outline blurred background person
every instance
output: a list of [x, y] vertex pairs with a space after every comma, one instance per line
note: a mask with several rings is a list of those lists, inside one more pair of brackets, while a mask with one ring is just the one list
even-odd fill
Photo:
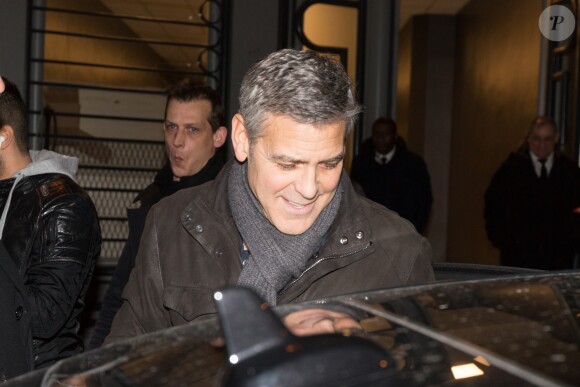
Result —
[[487, 234], [493, 245], [501, 251], [501, 265], [551, 270], [572, 268], [578, 245], [578, 228], [575, 211], [580, 205], [580, 170], [576, 164], [561, 153], [558, 147], [560, 136], [553, 119], [548, 117], [536, 117], [532, 123], [525, 140], [519, 149], [511, 153], [494, 175], [485, 194], [485, 204], [484, 215]]
[[427, 224], [433, 200], [429, 175], [427, 167], [423, 159], [418, 155], [407, 150], [404, 140], [398, 136], [396, 123], [388, 117], [380, 117], [373, 123], [372, 138], [366, 140], [361, 146], [360, 152], [353, 161], [351, 176], [353, 180], [360, 185], [366, 197], [392, 210], [413, 223], [418, 232], [423, 233]]

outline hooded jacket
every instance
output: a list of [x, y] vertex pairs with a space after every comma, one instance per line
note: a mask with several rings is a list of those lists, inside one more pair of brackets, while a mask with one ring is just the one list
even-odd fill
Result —
[[[223, 287], [236, 284], [242, 269], [241, 256], [241, 240], [229, 207], [227, 190], [229, 167], [225, 167], [215, 180], [198, 187], [183, 190], [153, 206], [148, 215], [135, 267], [123, 294], [124, 302], [115, 319], [106, 343], [182, 324], [214, 314], [213, 292]], [[433, 279], [429, 243], [415, 231], [413, 225], [379, 204], [358, 196], [349, 181], [345, 181], [345, 189], [339, 211], [320, 250], [310, 258], [302, 274], [290, 281], [278, 294], [277, 305], [304, 301], [353, 292], [429, 281]], [[349, 179], [343, 172], [342, 179]]]
[[64, 156], [48, 151], [30, 151], [32, 162], [28, 166], [14, 174], [12, 178], [0, 181], [0, 225], [1, 239], [24, 281], [30, 310], [34, 361], [35, 368], [46, 366], [60, 359], [79, 353], [83, 350], [82, 338], [78, 335], [80, 315], [84, 308], [84, 298], [100, 251], [101, 235], [95, 207], [89, 196], [74, 181], [77, 165], [76, 158]]

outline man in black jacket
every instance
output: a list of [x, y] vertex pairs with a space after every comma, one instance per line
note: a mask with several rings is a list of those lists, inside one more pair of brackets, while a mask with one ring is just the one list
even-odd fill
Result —
[[537, 117], [533, 121], [525, 141], [517, 151], [510, 154], [508, 158], [500, 167], [493, 177], [485, 195], [485, 217], [487, 234], [493, 245], [501, 251], [501, 265], [553, 270], [572, 268], [575, 252], [578, 246], [578, 222], [576, 213], [580, 208], [580, 170], [576, 164], [561, 153], [557, 147], [559, 140], [559, 133], [553, 120], [547, 117]]
[[385, 117], [380, 117], [373, 124], [372, 138], [362, 144], [359, 155], [354, 159], [351, 173], [352, 179], [360, 185], [366, 197], [392, 210], [413, 223], [418, 232], [423, 233], [428, 220], [433, 200], [429, 175], [426, 164], [421, 157], [407, 150], [405, 143], [398, 135], [396, 124], [392, 119]]
[[[89, 196], [74, 180], [78, 159], [46, 151], [28, 151], [28, 136], [27, 109], [15, 85], [3, 78], [0, 84], [0, 238], [17, 271], [23, 280], [27, 298], [26, 303], [15, 311], [17, 317], [29, 314], [32, 337], [32, 350], [35, 368], [45, 367], [61, 359], [82, 352], [84, 343], [78, 333], [81, 314], [84, 308], [84, 300], [100, 250], [101, 236], [96, 210]], [[2, 345], [2, 351], [9, 353], [17, 349]]]
[[16, 267], [12, 258], [5, 248], [3, 242], [0, 240], [0, 342], [4, 350], [0, 351], [0, 383], [31, 370], [33, 366], [32, 339], [30, 321], [30, 309], [27, 303], [26, 289], [23, 280]]
[[133, 202], [134, 206], [128, 210], [129, 236], [106, 294], [100, 314], [89, 343], [90, 348], [100, 347], [110, 330], [112, 321], [123, 302], [121, 296], [134, 264], [144, 226], [145, 220], [150, 208], [161, 199], [182, 189], [199, 185], [214, 179], [224, 164], [224, 157], [222, 147], [227, 137], [227, 129], [223, 126], [224, 112], [219, 94], [210, 87], [197, 85], [188, 79], [184, 79], [169, 89], [166, 102], [164, 130], [166, 150], [170, 162], [155, 176], [155, 181], [141, 192]]

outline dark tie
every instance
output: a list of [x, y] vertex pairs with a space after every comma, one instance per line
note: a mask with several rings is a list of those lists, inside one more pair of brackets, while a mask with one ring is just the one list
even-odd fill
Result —
[[541, 166], [540, 179], [545, 180], [547, 179], [547, 171], [546, 166], [545, 164], [547, 160], [545, 159], [539, 159], [539, 161], [541, 164]]

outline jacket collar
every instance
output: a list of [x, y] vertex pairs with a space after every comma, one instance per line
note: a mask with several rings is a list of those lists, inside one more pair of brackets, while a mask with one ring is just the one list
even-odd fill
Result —
[[342, 255], [347, 254], [351, 251], [358, 250], [369, 243], [371, 235], [371, 230], [361, 207], [361, 199], [354, 189], [347, 173], [343, 171], [342, 177], [345, 190], [340, 208], [336, 218], [329, 230], [327, 239], [324, 247], [320, 252], [320, 256], [335, 255]]
[[[291, 294], [285, 295], [285, 299], [294, 294], [301, 294], [311, 281], [312, 277], [321, 277], [331, 270], [348, 265], [357, 260], [361, 259], [363, 255], [357, 253], [368, 248], [371, 243], [372, 233], [361, 204], [361, 199], [355, 191], [347, 174], [343, 171], [341, 179], [345, 179], [344, 184], [345, 189], [340, 208], [336, 217], [326, 236], [325, 242], [319, 252], [309, 259], [307, 266], [309, 280], [292, 289]], [[241, 261], [239, 255], [239, 247], [241, 243], [241, 238], [233, 220], [229, 206], [227, 188], [230, 163], [221, 170], [212, 184], [196, 187], [194, 197], [186, 207], [181, 216], [182, 223], [188, 231], [210, 254], [219, 256], [221, 251], [236, 252], [237, 267], [241, 271]], [[332, 259], [332, 268], [312, 270], [308, 269], [319, 266], [317, 261]], [[225, 257], [220, 262], [228, 273], [232, 274], [232, 267], [225, 267], [232, 264], [231, 257]]]
[[[337, 215], [327, 234], [326, 241], [319, 255], [341, 255], [347, 253], [352, 250], [357, 250], [369, 243], [371, 236], [371, 230], [365, 218], [361, 204], [361, 199], [354, 189], [347, 173], [343, 171], [341, 177], [345, 189], [340, 207]], [[229, 205], [227, 188], [229, 172], [231, 163], [224, 167], [215, 180], [215, 191], [212, 192], [216, 199], [211, 202], [206, 202], [213, 212], [221, 216], [223, 221], [233, 221]]]
[[216, 258], [216, 262], [222, 267], [230, 283], [235, 283], [241, 270], [241, 263], [240, 252], [241, 238], [233, 220], [229, 206], [227, 192], [227, 185], [230, 167], [229, 163], [220, 171], [215, 180], [207, 184], [195, 187], [191, 190], [192, 198], [181, 214], [181, 221], [183, 226], [193, 238], [197, 240], [210, 255]]

